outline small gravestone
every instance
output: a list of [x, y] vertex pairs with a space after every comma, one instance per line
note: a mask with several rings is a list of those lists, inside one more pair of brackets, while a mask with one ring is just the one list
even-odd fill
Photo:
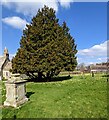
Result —
[[21, 80], [20, 76], [15, 74], [13, 75], [12, 76], [9, 80], [5, 82], [6, 90], [6, 101], [4, 102], [4, 106], [8, 106], [17, 107], [26, 102], [27, 100], [28, 102], [28, 98], [24, 95], [26, 95], [26, 87], [25, 89], [26, 84], [26, 80]]
[[94, 72], [92, 70], [92, 77], [94, 77]]

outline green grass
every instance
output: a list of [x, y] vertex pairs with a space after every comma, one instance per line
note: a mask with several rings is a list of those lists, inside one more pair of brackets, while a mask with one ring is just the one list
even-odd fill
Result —
[[[27, 96], [29, 97], [29, 101], [20, 107], [16, 109], [11, 107], [4, 107], [2, 110], [3, 118], [51, 118], [106, 118], [107, 116], [107, 84], [106, 77], [101, 77], [101, 75], [96, 75], [95, 77], [91, 77], [90, 75], [82, 76], [75, 76], [67, 80], [66, 80], [55, 82], [37, 83], [29, 82], [26, 84], [27, 88]], [[5, 96], [3, 96], [3, 101], [5, 100]], [[2, 94], [5, 94], [5, 90], [3, 91], [4, 93]]]
[[[2, 117], [2, 106], [1, 108], [2, 104], [2, 99], [0, 99], [0, 120]], [[0, 98], [2, 98], [2, 86], [1, 88], [2, 85], [0, 81]]]

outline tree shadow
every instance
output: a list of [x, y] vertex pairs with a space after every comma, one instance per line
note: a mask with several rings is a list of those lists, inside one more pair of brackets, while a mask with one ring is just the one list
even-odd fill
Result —
[[109, 77], [109, 74], [105, 74], [107, 75], [102, 75], [102, 77]]
[[35, 79], [29, 79], [28, 82], [35, 82], [39, 83], [44, 82], [56, 82], [61, 81], [68, 80], [72, 78], [69, 74], [68, 76], [57, 76], [50, 79], [43, 78], [40, 82], [37, 78]]
[[50, 82], [56, 82], [61, 81], [68, 80], [72, 78], [69, 74], [68, 76], [63, 76], [53, 77]]
[[33, 94], [36, 92], [27, 92], [26, 95], [27, 99], [28, 98]]

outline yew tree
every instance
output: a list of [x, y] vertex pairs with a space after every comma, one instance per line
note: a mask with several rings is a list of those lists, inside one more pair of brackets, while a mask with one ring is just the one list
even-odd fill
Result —
[[31, 23], [28, 25], [25, 26], [27, 27], [23, 30], [23, 34], [20, 41], [20, 47], [17, 52], [15, 56], [12, 60], [12, 72], [15, 73], [25, 74], [30, 77], [33, 78], [35, 78], [38, 74], [38, 80], [41, 80], [42, 78], [43, 77], [49, 79], [55, 75], [57, 75], [61, 72], [60, 71], [64, 69], [64, 70], [73, 71], [75, 68], [77, 64], [76, 57], [77, 50], [76, 48], [75, 41], [69, 32], [69, 29], [64, 21], [62, 25], [60, 25], [58, 21], [59, 21], [56, 17], [55, 12], [53, 9], [46, 6], [42, 7], [44, 8], [38, 10], [37, 14], [32, 19]]

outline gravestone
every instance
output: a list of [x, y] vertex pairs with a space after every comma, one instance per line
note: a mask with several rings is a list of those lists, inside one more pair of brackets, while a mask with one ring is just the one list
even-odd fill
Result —
[[26, 95], [26, 80], [20, 80], [22, 79], [18, 76], [14, 76], [16, 75], [12, 76], [9, 80], [5, 82], [6, 90], [6, 101], [4, 102], [4, 106], [8, 106], [17, 107], [19, 106], [29, 100], [28, 99], [25, 95]]
[[94, 72], [92, 70], [92, 77], [94, 77]]

